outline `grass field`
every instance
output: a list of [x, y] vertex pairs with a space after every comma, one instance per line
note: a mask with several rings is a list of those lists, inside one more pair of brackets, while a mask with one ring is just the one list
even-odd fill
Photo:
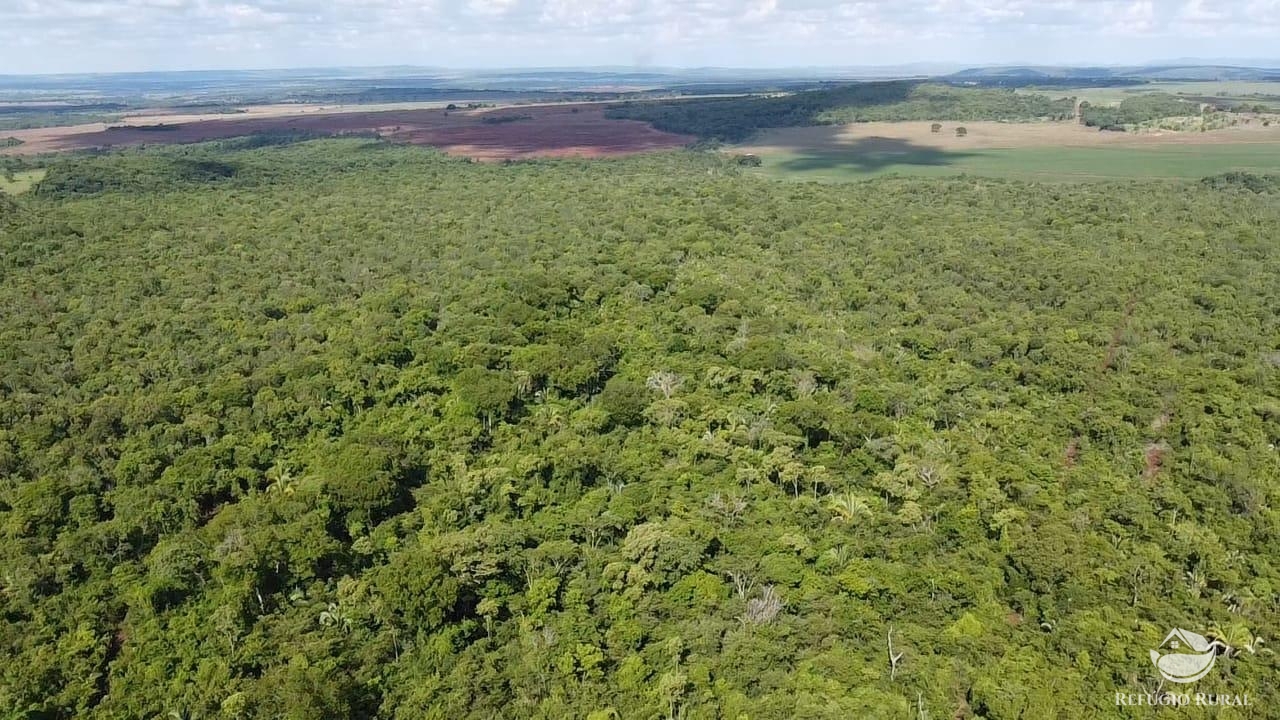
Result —
[[841, 126], [787, 128], [763, 132], [749, 143], [734, 147], [731, 152], [754, 154], [762, 160], [761, 173], [781, 177], [830, 181], [863, 179], [892, 173], [928, 176], [967, 174], [1049, 181], [1138, 178], [1197, 178], [1233, 170], [1280, 173], [1280, 126], [1253, 125], [1206, 132], [1181, 132], [1107, 133], [1073, 123], [967, 123], [965, 137], [956, 135], [958, 124], [948, 123], [935, 133], [929, 123], [903, 122], [899, 123], [859, 123]]
[[1049, 95], [1053, 97], [1077, 97], [1095, 105], [1113, 105], [1136, 94], [1158, 92], [1202, 97], [1219, 97], [1236, 100], [1243, 99], [1280, 108], [1280, 82], [1218, 81], [1200, 82], [1156, 82], [1138, 85], [1111, 87], [1051, 88], [1020, 88], [1018, 92]]
[[859, 180], [889, 174], [936, 176], [963, 174], [1062, 182], [1085, 180], [1154, 178], [1198, 178], [1233, 170], [1280, 173], [1280, 144], [1212, 144], [1150, 147], [1052, 147], [994, 148], [960, 152], [923, 148], [902, 152], [865, 152], [828, 150], [817, 153], [789, 150], [760, 153], [763, 174], [793, 179], [827, 181]]
[[33, 170], [14, 173], [14, 179], [11, 181], [0, 175], [0, 191], [11, 195], [15, 195], [23, 193], [29, 190], [42, 179], [45, 173], [44, 169]]

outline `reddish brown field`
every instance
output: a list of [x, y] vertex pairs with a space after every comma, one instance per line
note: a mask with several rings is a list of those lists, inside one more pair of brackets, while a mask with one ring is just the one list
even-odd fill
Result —
[[[465, 124], [412, 128], [406, 125], [388, 135], [391, 139], [440, 147], [451, 153], [486, 160], [538, 157], [597, 157], [621, 155], [683, 146], [693, 141], [692, 137], [662, 132], [641, 121], [608, 119], [600, 105], [515, 107], [467, 116]], [[527, 116], [531, 118], [494, 124], [482, 122], [484, 117], [512, 117]]]
[[[679, 147], [692, 142], [693, 138], [659, 131], [644, 122], [606, 118], [601, 104], [573, 105], [519, 106], [473, 111], [426, 109], [316, 113], [291, 115], [185, 119], [161, 116], [129, 119], [127, 125], [112, 127], [92, 125], [14, 131], [8, 134], [23, 140], [24, 144], [0, 152], [22, 154], [135, 145], [189, 143], [235, 137], [263, 131], [297, 130], [328, 134], [375, 132], [390, 140], [438, 147], [449, 153], [487, 161], [540, 157], [603, 157]], [[511, 122], [484, 122], [495, 117], [519, 117]]]

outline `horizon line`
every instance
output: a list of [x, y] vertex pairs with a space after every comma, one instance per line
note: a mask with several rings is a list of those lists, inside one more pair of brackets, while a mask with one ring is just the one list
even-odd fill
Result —
[[886, 70], [927, 66], [943, 66], [964, 69], [994, 69], [1015, 68], [1038, 69], [1118, 69], [1125, 68], [1146, 69], [1164, 67], [1215, 68], [1280, 71], [1280, 59], [1259, 59], [1175, 58], [1132, 63], [1074, 61], [1053, 63], [1008, 61], [977, 63], [943, 60], [926, 60], [880, 64], [765, 66], [701, 65], [697, 66], [606, 64], [582, 65], [466, 66], [403, 64], [289, 66], [240, 68], [228, 67], [102, 71], [43, 72], [29, 73], [0, 73], [0, 78], [115, 76], [158, 74], [242, 73], [404, 70], [418, 70], [440, 72], [548, 72], [597, 71], [645, 73], [664, 72], [705, 72], [776, 73], [810, 71], [834, 72], [864, 70]]

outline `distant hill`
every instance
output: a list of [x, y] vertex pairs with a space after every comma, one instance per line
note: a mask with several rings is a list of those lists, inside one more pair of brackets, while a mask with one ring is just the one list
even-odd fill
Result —
[[[992, 87], [1050, 87], [1109, 86], [1155, 81], [1229, 80], [1244, 81], [1280, 80], [1280, 67], [1171, 60], [1131, 66], [1076, 66], [1018, 64], [971, 67], [933, 63], [876, 66], [761, 68], [586, 67], [578, 68], [461, 69], [401, 66], [378, 68], [322, 68], [279, 70], [224, 70], [48, 75], [0, 75], [0, 103], [64, 103], [77, 106], [106, 103], [138, 107], [295, 102], [333, 102], [356, 103], [450, 99], [545, 99], [547, 93], [589, 93], [599, 96], [621, 93], [725, 94], [819, 89], [828, 84], [878, 80], [927, 80]], [[510, 93], [537, 94], [517, 98]]]
[[1156, 65], [1103, 67], [1099, 66], [1079, 67], [1057, 66], [992, 66], [971, 68], [946, 76], [946, 80], [953, 82], [973, 82], [983, 84], [1042, 83], [1048, 81], [1057, 84], [1079, 81], [1089, 84], [1141, 81], [1220, 81], [1224, 80], [1253, 81], [1280, 80], [1280, 69], [1276, 68], [1220, 65], [1162, 64]]
[[1153, 66], [1147, 68], [1143, 68], [1137, 73], [1129, 73], [1149, 79], [1164, 80], [1238, 80], [1245, 81], [1280, 80], [1280, 69], [1226, 66]]
[[1071, 78], [1115, 78], [1115, 68], [1096, 67], [1013, 66], [995, 66], [966, 69], [948, 76], [949, 80], [964, 80], [969, 79], [978, 80], [994, 78], [1013, 78], [1033, 80]]

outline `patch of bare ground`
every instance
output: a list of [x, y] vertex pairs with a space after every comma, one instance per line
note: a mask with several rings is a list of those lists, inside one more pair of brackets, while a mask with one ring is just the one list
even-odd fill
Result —
[[[999, 122], [945, 122], [939, 132], [933, 132], [931, 122], [874, 122], [844, 125], [788, 128], [765, 131], [755, 139], [739, 147], [740, 151], [764, 153], [802, 149], [836, 151], [856, 144], [863, 151], [876, 152], [875, 141], [883, 141], [884, 151], [893, 152], [905, 141], [917, 147], [949, 151], [1043, 147], [1137, 147], [1251, 142], [1270, 143], [1280, 142], [1280, 122], [1265, 126], [1260, 123], [1204, 132], [1155, 131], [1132, 133], [1102, 131], [1072, 122], [1003, 123]], [[957, 137], [955, 130], [963, 126], [968, 133], [963, 137]]]
[[1166, 443], [1161, 442], [1148, 444], [1144, 450], [1144, 465], [1143, 478], [1148, 481], [1153, 480], [1159, 473], [1166, 461], [1166, 456], [1171, 450], [1170, 446]]

